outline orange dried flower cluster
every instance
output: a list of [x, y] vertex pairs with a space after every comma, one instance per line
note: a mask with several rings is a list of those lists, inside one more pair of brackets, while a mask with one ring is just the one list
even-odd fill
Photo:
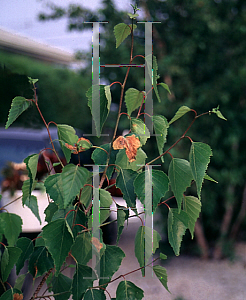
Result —
[[113, 149], [115, 150], [124, 149], [125, 147], [127, 157], [128, 157], [130, 163], [136, 160], [137, 149], [141, 146], [140, 140], [133, 134], [134, 135], [123, 137], [124, 136], [119, 136], [113, 143]]

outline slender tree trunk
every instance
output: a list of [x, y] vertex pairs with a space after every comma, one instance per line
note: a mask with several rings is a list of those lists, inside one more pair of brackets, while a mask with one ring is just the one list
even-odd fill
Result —
[[242, 200], [240, 211], [237, 217], [237, 218], [234, 223], [231, 230], [230, 237], [231, 240], [235, 240], [238, 233], [240, 227], [246, 215], [246, 183], [245, 185]]
[[231, 222], [233, 214], [233, 202], [231, 199], [234, 195], [235, 186], [229, 185], [226, 193], [227, 193], [225, 198], [226, 204], [226, 210], [223, 219], [221, 227], [220, 237], [219, 238], [214, 251], [213, 256], [216, 259], [221, 259], [223, 254], [223, 252], [222, 250], [225, 239], [228, 235], [229, 229]]
[[200, 220], [201, 219], [197, 219], [195, 226], [195, 236], [198, 244], [200, 248], [202, 255], [200, 256], [204, 259], [208, 259], [209, 255], [209, 247], [206, 239], [204, 233], [202, 224]]

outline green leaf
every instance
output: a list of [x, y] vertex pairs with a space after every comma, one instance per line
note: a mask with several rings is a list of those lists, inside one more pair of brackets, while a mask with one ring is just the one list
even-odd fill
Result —
[[161, 253], [160, 254], [160, 259], [165, 260], [167, 259], [167, 256], [165, 254]]
[[176, 113], [169, 123], [170, 126], [173, 122], [174, 122], [180, 118], [185, 114], [191, 110], [189, 107], [185, 106], [181, 106]]
[[191, 169], [194, 179], [196, 182], [198, 198], [200, 199], [201, 197], [201, 193], [202, 185], [207, 168], [210, 161], [210, 156], [212, 156], [212, 151], [209, 145], [199, 142], [192, 142], [190, 150], [189, 158], [190, 162]]
[[[99, 138], [104, 124], [108, 116], [110, 109], [110, 99], [106, 98], [109, 97], [108, 88], [106, 88], [106, 90], [104, 85], [92, 85], [94, 86], [90, 87], [86, 94], [86, 95], [88, 99], [88, 105], [91, 110], [92, 116], [95, 124], [96, 132], [96, 133]], [[92, 108], [92, 88], [93, 90], [93, 94], [95, 93], [96, 97], [95, 98], [95, 102], [99, 104], [100, 102], [100, 109], [96, 109], [93, 113]], [[98, 98], [98, 95], [100, 95], [100, 98]]]
[[44, 246], [45, 248], [45, 242], [42, 236], [42, 232], [40, 232], [35, 241], [35, 247], [39, 247]]
[[213, 108], [212, 111], [213, 114], [214, 112], [217, 116], [218, 117], [226, 121], [228, 120], [222, 115], [222, 114], [219, 109], [219, 105], [217, 108]]
[[106, 297], [103, 290], [89, 289], [85, 294], [84, 298], [82, 299], [85, 300], [106, 300]]
[[22, 196], [22, 203], [24, 207], [25, 203], [30, 196], [36, 184], [36, 180], [35, 183], [34, 181], [31, 188], [30, 182], [30, 178], [26, 180], [23, 183], [22, 187], [22, 191], [23, 195]]
[[[1, 271], [2, 279], [4, 278], [5, 270], [7, 271], [6, 273], [7, 275], [7, 279], [9, 274], [7, 274], [8, 270], [7, 268], [9, 263], [9, 254], [8, 247], [5, 247], [1, 258]], [[7, 280], [2, 280], [4, 281], [8, 280], [6, 279]]]
[[144, 97], [144, 92], [138, 90], [134, 88], [129, 88], [125, 93], [125, 104], [126, 102], [127, 112], [130, 117], [131, 115], [131, 113], [138, 108], [139, 108], [143, 101]]
[[72, 279], [66, 276], [61, 273], [59, 273], [57, 277], [53, 277], [52, 284], [52, 290], [54, 294], [59, 294], [61, 295], [54, 296], [55, 300], [68, 300], [71, 294]]
[[[105, 190], [101, 189], [99, 190], [100, 208], [100, 209], [98, 217], [100, 220], [100, 224], [102, 224], [107, 220], [111, 213], [110, 208], [110, 206], [112, 204], [112, 200], [111, 194]], [[95, 218], [95, 214], [91, 214], [88, 221], [88, 227], [91, 228], [92, 226], [92, 221], [94, 216]], [[98, 188], [95, 188], [95, 190], [98, 190]], [[107, 204], [110, 203], [111, 203], [110, 205]]]
[[173, 158], [169, 166], [169, 169], [168, 174], [171, 186], [171, 188], [173, 192], [177, 202], [179, 211], [181, 210], [181, 206], [183, 197], [183, 193], [184, 193], [187, 187], [189, 187], [193, 178], [191, 171], [190, 164], [187, 160], [177, 158]]
[[19, 290], [15, 288], [11, 288], [5, 292], [1, 295], [0, 300], [13, 300], [14, 298], [14, 294], [17, 294], [22, 295], [22, 292]]
[[145, 145], [148, 138], [150, 138], [150, 134], [149, 130], [146, 126], [144, 122], [140, 119], [131, 118], [131, 132], [136, 134], [139, 138], [142, 145]]
[[64, 199], [64, 208], [66, 208], [74, 199], [79, 192], [82, 187], [86, 184], [87, 179], [90, 174], [88, 170], [84, 168], [77, 165], [69, 164], [63, 168], [61, 175], [62, 179], [62, 183]]
[[58, 124], [57, 126], [57, 130], [59, 142], [62, 150], [65, 156], [67, 162], [69, 163], [69, 162], [71, 158], [71, 152], [66, 146], [65, 148], [65, 143], [69, 143], [68, 144], [73, 146], [78, 140], [78, 137], [74, 128], [68, 125], [64, 124]]
[[117, 204], [117, 237], [116, 244], [117, 246], [121, 235], [124, 228], [125, 219], [126, 220], [127, 220], [129, 216], [129, 209], [126, 208]]
[[28, 270], [33, 277], [36, 278], [43, 275], [43, 274], [47, 272], [52, 268], [54, 267], [54, 262], [49, 252], [48, 252], [46, 247], [42, 246], [37, 246], [39, 247], [35, 247], [33, 252], [31, 255], [30, 260], [29, 258]]
[[83, 294], [85, 293], [88, 288], [93, 286], [93, 282], [96, 278], [96, 274], [95, 273], [90, 267], [78, 264], [76, 266], [76, 271], [73, 277], [72, 289], [73, 299], [74, 300], [80, 300], [83, 298]]
[[71, 252], [73, 256], [74, 256], [78, 263], [82, 265], [86, 265], [92, 257], [92, 251], [91, 234], [87, 232], [84, 232], [82, 233], [76, 237], [75, 241], [71, 249]]
[[105, 87], [104, 85], [105, 95], [106, 96], [108, 103], [107, 107], [108, 109], [109, 112], [110, 110], [112, 100], [110, 88], [110, 85], [106, 85]]
[[215, 183], [217, 183], [219, 182], [215, 180], [209, 176], [210, 175], [205, 174], [204, 179], [211, 181]]
[[169, 242], [173, 249], [176, 256], [178, 256], [180, 252], [180, 248], [183, 236], [189, 224], [189, 218], [186, 212], [182, 211], [178, 212], [178, 209], [169, 209], [168, 220], [168, 236]]
[[163, 88], [169, 92], [170, 95], [171, 93], [171, 92], [167, 84], [163, 83], [159, 83], [159, 85], [163, 87]]
[[116, 180], [116, 187], [120, 189], [123, 195], [123, 198], [126, 202], [128, 207], [135, 207], [136, 205], [136, 195], [134, 191], [134, 187], [133, 183], [137, 175], [137, 173], [131, 170], [124, 169], [120, 169], [119, 173]]
[[153, 269], [155, 274], [162, 284], [166, 289], [169, 293], [170, 293], [170, 292], [167, 285], [167, 273], [165, 268], [161, 266], [157, 265], [153, 266]]
[[89, 149], [93, 146], [91, 142], [88, 139], [80, 138], [77, 142], [76, 144], [79, 149], [79, 151], [85, 151]]
[[1, 270], [2, 282], [8, 281], [7, 280], [9, 275], [14, 266], [18, 260], [20, 255], [21, 255], [22, 251], [20, 248], [16, 247], [12, 247], [6, 246], [4, 249], [4, 251], [2, 257], [1, 266]]
[[[110, 215], [110, 205], [111, 205], [113, 200], [112, 199], [111, 194], [107, 191], [103, 189], [99, 189], [100, 208], [100, 213], [99, 211], [100, 219], [100, 224], [103, 224]], [[92, 224], [93, 214], [90, 215], [88, 226], [92, 228]], [[98, 190], [98, 188], [93, 188], [96, 190]]]
[[[114, 33], [116, 41], [116, 48], [118, 48], [123, 41], [131, 34], [131, 25], [129, 25], [122, 23], [120, 23], [115, 26], [114, 27]], [[137, 26], [135, 25], [133, 25], [133, 30], [137, 28]]]
[[45, 220], [47, 223], [51, 222], [52, 218], [54, 214], [58, 209], [58, 205], [57, 207], [56, 203], [52, 202], [50, 202], [48, 206], [46, 208], [44, 212], [46, 216], [45, 219]]
[[93, 184], [92, 179], [92, 177], [88, 177], [86, 183], [86, 184], [90, 184], [90, 185], [87, 185], [83, 187], [81, 194], [80, 200], [82, 204], [84, 204], [85, 207], [88, 207], [92, 201], [92, 196], [93, 190], [92, 186], [89, 186], [92, 185]]
[[[169, 181], [168, 177], [163, 171], [151, 169], [148, 169], [143, 172], [137, 176], [134, 182], [134, 188], [138, 198], [144, 206], [146, 200], [148, 201], [149, 198], [147, 194], [147, 199], [145, 199], [146, 193], [145, 188], [147, 183], [146, 182], [146, 175], [148, 178], [148, 182], [153, 184], [152, 185], [152, 199], [151, 208], [153, 204], [153, 213], [154, 213], [159, 203], [161, 198], [164, 197], [169, 187]], [[152, 172], [152, 177], [151, 175]]]
[[68, 225], [66, 220], [64, 219], [58, 219], [54, 221], [53, 221], [46, 225], [43, 229], [43, 238], [45, 241], [46, 246], [51, 254], [54, 260], [56, 267], [56, 275], [59, 273], [60, 269], [68, 254], [73, 243], [73, 236], [69, 226]]
[[62, 177], [61, 173], [56, 173], [58, 174], [51, 175], [47, 177], [44, 183], [45, 189], [46, 187], [46, 191], [50, 196], [50, 197], [60, 209], [65, 207], [64, 203], [64, 199], [63, 184]]
[[113, 201], [112, 198], [111, 194], [107, 191], [103, 189], [99, 189], [100, 207], [100, 223], [102, 224], [109, 216], [111, 212], [110, 211], [110, 206], [111, 206]]
[[183, 207], [184, 205], [184, 210], [187, 214], [189, 218], [188, 225], [189, 230], [193, 240], [194, 234], [195, 222], [199, 216], [201, 209], [201, 203], [199, 199], [193, 196], [185, 196], [184, 198]]
[[75, 209], [74, 208], [72, 205], [70, 205], [65, 209], [58, 209], [54, 214], [51, 221], [54, 221], [60, 219], [65, 219], [65, 216], [68, 224], [69, 226], [68, 220], [69, 216], [74, 214], [74, 211], [70, 211]]
[[[163, 152], [164, 146], [166, 142], [167, 132], [168, 134], [168, 129], [169, 125], [166, 118], [163, 116], [159, 115], [155, 115], [154, 117], [153, 115], [153, 124], [156, 136], [157, 145], [160, 156]], [[161, 159], [163, 163], [164, 161], [164, 159], [162, 155]]]
[[145, 59], [145, 64], [147, 65], [148, 77], [149, 77], [148, 79], [152, 81], [152, 54], [150, 54], [146, 56]]
[[29, 193], [31, 194], [32, 188], [34, 182], [36, 177], [38, 161], [39, 157], [39, 154], [33, 154], [24, 159], [25, 164], [26, 162], [26, 167], [28, 171], [28, 175], [30, 179]]
[[[151, 255], [155, 253], [156, 249], [159, 248], [159, 242], [161, 239], [161, 237], [157, 231], [153, 230], [153, 232], [152, 233], [152, 228], [150, 228], [146, 226], [140, 226], [136, 234], [135, 239], [135, 255], [138, 260], [140, 267], [143, 267], [147, 265], [150, 257], [151, 257]], [[145, 273], [145, 268], [142, 268], [141, 270], [143, 277]], [[146, 246], [146, 242], [148, 243]]]
[[30, 77], [28, 77], [29, 83], [34, 85], [37, 81], [38, 83], [38, 79], [34, 79]]
[[22, 250], [22, 254], [19, 258], [16, 264], [16, 274], [18, 275], [20, 271], [24, 266], [25, 261], [29, 259], [30, 255], [32, 254], [34, 249], [33, 242], [33, 241], [28, 238], [24, 237], [22, 237], [18, 239], [16, 245], [18, 248]]
[[128, 13], [128, 16], [132, 19], [136, 19], [136, 17], [140, 16], [138, 14], [134, 14]]
[[116, 295], [116, 300], [139, 300], [143, 299], [144, 295], [144, 291], [138, 287], [133, 283], [125, 280], [120, 282], [117, 288]]
[[[94, 150], [91, 157], [96, 165], [102, 165], [99, 167], [99, 171], [102, 172], [103, 172], [105, 167], [105, 163], [107, 160], [107, 156], [110, 150], [111, 144], [105, 144], [100, 146], [100, 148], [97, 148]], [[111, 178], [115, 166], [114, 166], [111, 164], [115, 164], [116, 156], [118, 152], [118, 150], [116, 150], [112, 149], [110, 154], [109, 165], [111, 165], [107, 169], [106, 174], [108, 178]], [[99, 149], [102, 148], [106, 150], [106, 151]]]
[[2, 212], [4, 213], [0, 213], [0, 226], [2, 229], [9, 246], [14, 246], [18, 238], [18, 237], [22, 230], [22, 221], [21, 217], [15, 214], [10, 213], [6, 212]]
[[122, 249], [116, 246], [112, 245], [106, 245], [106, 249], [103, 254], [100, 260], [100, 276], [99, 285], [103, 284], [103, 288], [107, 288], [107, 282], [109, 282], [114, 274], [119, 268], [125, 255], [125, 254]]
[[31, 101], [26, 100], [24, 97], [17, 96], [12, 100], [11, 107], [9, 111], [8, 119], [6, 123], [5, 128], [6, 129], [21, 115], [24, 111], [28, 109], [31, 104]]
[[126, 154], [126, 153], [125, 149], [123, 149], [119, 150], [118, 155], [117, 153], [115, 164], [121, 168], [124, 169], [130, 169], [134, 171], [136, 171], [141, 167], [139, 166], [145, 165], [145, 161], [147, 157], [146, 153], [140, 148], [137, 151], [136, 160], [132, 162], [129, 162], [129, 160]]
[[25, 204], [32, 212], [38, 220], [40, 223], [41, 226], [41, 219], [39, 214], [39, 210], [38, 206], [37, 197], [33, 195], [32, 195], [26, 199]]
[[23, 274], [19, 276], [18, 277], [15, 282], [14, 288], [20, 290], [21, 290], [24, 282], [27, 275], [28, 274]]
[[[70, 211], [70, 213], [68, 214], [66, 219], [69, 225], [72, 230], [73, 235], [75, 238], [78, 234], [80, 232], [86, 228], [87, 226], [88, 217], [85, 214], [81, 209], [78, 209], [76, 214], [74, 211]], [[73, 209], [73, 207], [70, 208]], [[74, 223], [74, 228], [73, 226]], [[74, 219], [75, 217], [75, 221]], [[80, 226], [81, 225], [83, 226]]]
[[153, 56], [153, 87], [157, 98], [160, 103], [161, 101], [157, 87], [157, 80], [159, 77], [158, 72], [157, 74], [158, 69], [157, 60], [155, 56]]

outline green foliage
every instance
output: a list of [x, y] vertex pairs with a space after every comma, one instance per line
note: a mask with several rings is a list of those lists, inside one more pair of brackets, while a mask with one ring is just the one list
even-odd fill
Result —
[[107, 245], [105, 250], [100, 260], [100, 275], [101, 279], [99, 281], [99, 285], [101, 285], [105, 288], [106, 288], [111, 279], [113, 275], [119, 268], [125, 255], [121, 248], [111, 245]]
[[193, 177], [196, 182], [197, 190], [198, 197], [200, 198], [202, 185], [206, 170], [210, 161], [210, 157], [212, 154], [211, 147], [203, 143], [197, 142], [193, 142], [191, 146], [189, 158], [190, 162], [191, 169]]
[[175, 114], [174, 117], [170, 120], [169, 125], [170, 125], [174, 122], [180, 118], [188, 112], [190, 111], [190, 108], [186, 106], [182, 106], [182, 108], [181, 106]]
[[139, 199], [142, 203], [144, 206], [145, 201], [148, 201], [145, 189], [148, 180], [151, 184], [152, 196], [153, 205], [152, 203], [152, 212], [154, 213], [160, 201], [165, 195], [168, 190], [169, 186], [169, 181], [168, 177], [163, 171], [159, 170], [154, 170], [148, 169], [138, 175], [134, 182], [134, 185], [135, 191]]
[[22, 219], [18, 215], [6, 212], [7, 213], [4, 213], [0, 214], [0, 230], [4, 235], [7, 240], [9, 246], [14, 246], [22, 229]]
[[[146, 226], [140, 226], [136, 234], [135, 239], [135, 255], [138, 260], [141, 270], [143, 277], [145, 273], [145, 272], [144, 268], [147, 264], [151, 255], [155, 253], [156, 249], [159, 248], [159, 242], [161, 238], [158, 232]], [[146, 239], [150, 244], [146, 245]], [[153, 238], [153, 243], [152, 241]]]
[[[189, 134], [194, 141], [203, 141], [211, 146], [214, 150], [208, 173], [214, 179], [219, 182], [215, 190], [214, 183], [206, 182], [207, 187], [202, 191], [203, 205], [201, 223], [204, 230], [204, 240], [206, 240], [210, 256], [217, 252], [217, 244], [227, 244], [228, 240], [235, 242], [240, 236], [245, 240], [245, 221], [239, 221], [242, 210], [244, 217], [240, 220], [245, 220], [245, 211], [243, 207], [243, 192], [245, 188], [246, 168], [244, 153], [246, 142], [244, 131], [246, 125], [245, 110], [245, 80], [246, 70], [244, 50], [246, 46], [243, 30], [246, 16], [244, 0], [213, 1], [178, 1], [158, 1], [146, 0], [143, 5], [149, 20], [162, 22], [155, 26], [156, 34], [153, 38], [153, 50], [158, 60], [160, 79], [166, 78], [172, 92], [164, 106], [156, 104], [156, 112], [163, 112], [169, 121], [179, 106], [187, 106], [195, 110], [200, 114], [205, 111], [210, 111], [211, 118], [202, 118], [190, 129]], [[180, 134], [182, 130], [178, 123], [188, 123], [193, 113], [191, 112], [173, 126], [169, 134], [169, 139]], [[176, 156], [184, 156], [185, 149], [181, 143], [176, 149]], [[222, 258], [224, 251], [220, 251]], [[222, 231], [226, 228], [226, 232]]]
[[154, 272], [155, 274], [162, 284], [166, 289], [169, 293], [170, 292], [167, 285], [167, 274], [166, 269], [160, 266], [157, 265], [153, 267]]
[[176, 199], [178, 206], [179, 211], [180, 213], [183, 196], [184, 191], [185, 193], [186, 188], [190, 186], [193, 178], [190, 166], [190, 163], [186, 160], [177, 158], [173, 158], [170, 163], [169, 168], [168, 174], [172, 190]]
[[13, 247], [7, 246], [7, 248], [6, 246], [2, 255], [1, 266], [1, 272], [2, 280], [3, 282], [7, 281], [9, 275], [12, 269], [18, 260], [20, 256], [22, 251], [21, 249], [17, 247]]
[[70, 161], [71, 157], [71, 152], [66, 146], [65, 148], [65, 143], [70, 144], [68, 145], [73, 145], [78, 141], [78, 137], [74, 128], [68, 125], [64, 124], [58, 124], [57, 126], [57, 130], [59, 142], [62, 150], [64, 154], [67, 161], [68, 162]]
[[180, 211], [180, 212], [176, 209], [169, 209], [168, 220], [168, 236], [169, 242], [171, 245], [176, 255], [178, 256], [180, 252], [180, 248], [183, 236], [185, 232], [188, 227], [189, 218], [188, 215], [184, 211]]
[[120, 282], [117, 288], [116, 294], [116, 298], [117, 300], [134, 299], [138, 300], [143, 299], [144, 295], [144, 294], [143, 290], [138, 287], [133, 283], [125, 280]]
[[123, 194], [123, 199], [126, 200], [128, 207], [135, 207], [136, 205], [136, 195], [134, 189], [133, 183], [137, 175], [133, 170], [125, 169], [120, 169], [120, 171], [117, 177], [116, 183], [116, 187], [120, 188], [120, 189]]
[[16, 264], [16, 271], [17, 275], [18, 275], [20, 271], [24, 266], [25, 261], [29, 259], [30, 256], [33, 252], [34, 248], [32, 240], [29, 239], [25, 237], [22, 237], [17, 240], [16, 246], [20, 249], [22, 250], [21, 256], [19, 258]]
[[[159, 115], [155, 115], [154, 117], [153, 115], [153, 126], [155, 131], [157, 144], [158, 149], [160, 156], [163, 152], [164, 146], [166, 142], [167, 132], [168, 134], [168, 129], [169, 125], [167, 119], [163, 116]], [[162, 162], [164, 162], [164, 159], [162, 155], [161, 158]]]
[[194, 237], [194, 231], [195, 223], [198, 217], [201, 210], [201, 203], [199, 199], [193, 196], [184, 196], [183, 207], [184, 210], [187, 214], [189, 218], [188, 223], [188, 228], [191, 234], [192, 238]]
[[[18, 238], [21, 228], [21, 217], [4, 212], [0, 216], [0, 231], [6, 238], [8, 246], [3, 245], [4, 250], [1, 260], [1, 277], [3, 285], [15, 264], [18, 275], [26, 261], [28, 261], [28, 272], [35, 278], [43, 275], [42, 285], [46, 280], [49, 284], [48, 291], [53, 292], [55, 300], [66, 300], [72, 295], [72, 299], [106, 299], [106, 288], [111, 282], [128, 275], [124, 274], [112, 280], [113, 276], [120, 268], [125, 254], [121, 248], [115, 245], [105, 245], [102, 238], [102, 229], [109, 217], [112, 203], [111, 188], [119, 188], [127, 205], [121, 207], [114, 198], [117, 209], [117, 245], [123, 230], [125, 221], [132, 217], [140, 218], [142, 224], [137, 231], [135, 238], [135, 255], [139, 263], [139, 269], [130, 271], [132, 273], [140, 269], [144, 277], [146, 267], [152, 267], [155, 274], [168, 292], [166, 269], [158, 265], [151, 266], [150, 259], [159, 247], [161, 236], [157, 231], [145, 225], [144, 219], [155, 213], [157, 206], [163, 205], [167, 207], [168, 240], [176, 255], [179, 255], [183, 236], [188, 228], [193, 238], [195, 224], [201, 209], [201, 189], [204, 178], [210, 179], [206, 173], [212, 152], [209, 145], [199, 142], [195, 142], [186, 134], [198, 117], [195, 110], [182, 106], [168, 123], [167, 118], [161, 114], [151, 116], [156, 137], [156, 146], [160, 155], [149, 161], [147, 144], [153, 146], [155, 139], [152, 139], [151, 131], [139, 117], [144, 113], [144, 94], [139, 88], [125, 87], [129, 77], [127, 72], [123, 81], [119, 101], [119, 108], [112, 138], [109, 143], [96, 146], [89, 140], [77, 136], [74, 127], [64, 124], [56, 124], [59, 142], [66, 159], [65, 167], [60, 161], [62, 172], [54, 174], [54, 166], [50, 165], [50, 171], [44, 183], [50, 202], [45, 211], [47, 224], [34, 242], [25, 238]], [[102, 134], [110, 112], [111, 103], [113, 99], [112, 87], [116, 82], [109, 85], [92, 86], [86, 94], [98, 137]], [[28, 169], [29, 179], [23, 184], [23, 203], [29, 207], [38, 219], [40, 220], [36, 199], [32, 194], [35, 185], [39, 154], [33, 154], [24, 159]], [[133, 63], [133, 49], [135, 22], [137, 7], [133, 6], [134, 13], [130, 14], [131, 24], [121, 23], [115, 26], [116, 48], [127, 43], [126, 37], [131, 36], [130, 55], [130, 64]], [[123, 279], [118, 285], [116, 292], [116, 299], [144, 299], [144, 291], [131, 282]], [[187, 127], [182, 127], [184, 133], [178, 138], [173, 140], [171, 145], [165, 150], [170, 125], [190, 111], [196, 114]], [[147, 65], [153, 65], [153, 89], [159, 102], [163, 100], [157, 88], [158, 84], [167, 92], [171, 92], [165, 83], [159, 83], [157, 59], [153, 56], [153, 64], [147, 58]], [[175, 157], [174, 147], [187, 137], [191, 143], [189, 159]], [[93, 148], [92, 158], [95, 164], [99, 166], [99, 174], [81, 163], [79, 154]], [[123, 113], [128, 116], [129, 126], [127, 135], [116, 137]], [[13, 113], [17, 104], [14, 98], [6, 127], [12, 124], [23, 110], [18, 104], [18, 113]], [[144, 218], [138, 211], [136, 205], [137, 196], [143, 206], [151, 205], [151, 211], [145, 211]], [[34, 98], [28, 101], [40, 111], [35, 88], [36, 79], [28, 79], [34, 87]], [[101, 97], [95, 100], [100, 104], [97, 110], [93, 109], [92, 96], [94, 92]], [[165, 172], [164, 157], [168, 153], [170, 157], [168, 176]], [[197, 197], [191, 196], [189, 188], [195, 181], [197, 189]], [[70, 278], [64, 275], [63, 271], [68, 268], [74, 268], [74, 275]], [[71, 152], [79, 156], [77, 165], [71, 163]], [[58, 156], [55, 146], [49, 134], [52, 150]], [[173, 192], [173, 197], [165, 199], [167, 191]], [[67, 256], [73, 260], [73, 265], [67, 265]], [[19, 277], [16, 286], [20, 287], [23, 277]], [[166, 255], [161, 253], [157, 259], [166, 259]], [[176, 198], [177, 205], [168, 201], [172, 198]], [[208, 111], [201, 115], [208, 115], [215, 111]], [[130, 207], [136, 215], [129, 215]], [[161, 165], [154, 165], [161, 158]], [[26, 98], [22, 98], [22, 104], [27, 102]], [[126, 105], [127, 114], [123, 106], [124, 100]], [[101, 215], [94, 215], [98, 209]], [[87, 266], [92, 258], [92, 266]], [[98, 278], [98, 286], [93, 285]], [[48, 132], [49, 127], [46, 122]]]
[[[109, 91], [107, 86], [100, 85], [94, 85], [87, 91], [86, 95], [88, 99], [88, 106], [90, 107], [92, 116], [94, 121], [97, 135], [99, 137], [101, 133], [102, 129], [103, 126], [108, 116], [110, 110], [111, 102], [111, 97], [109, 97]], [[92, 110], [92, 96], [96, 103], [100, 103], [100, 109]]]
[[138, 90], [133, 88], [129, 88], [126, 92], [125, 95], [125, 104], [126, 102], [127, 112], [130, 117], [132, 113], [132, 112], [136, 110], [136, 109], [140, 107], [144, 98], [144, 92]]
[[5, 127], [6, 129], [21, 115], [24, 111], [28, 109], [28, 108], [31, 104], [32, 103], [23, 97], [21, 97], [19, 96], [14, 98], [11, 105], [11, 110], [10, 108], [8, 119]]
[[137, 26], [135, 24], [133, 27], [130, 25], [122, 23], [120, 23], [114, 27], [114, 33], [116, 41], [116, 48], [118, 48], [123, 41], [131, 34], [132, 28], [134, 29], [132, 30], [136, 29]]

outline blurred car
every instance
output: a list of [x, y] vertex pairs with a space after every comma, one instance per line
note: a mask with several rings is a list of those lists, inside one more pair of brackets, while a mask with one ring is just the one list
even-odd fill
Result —
[[[40, 217], [42, 222], [41, 225], [29, 208], [23, 207], [21, 198], [22, 194], [21, 188], [23, 182], [28, 178], [26, 169], [23, 160], [29, 155], [37, 153], [46, 148], [51, 148], [49, 139], [46, 128], [38, 129], [31, 129], [16, 127], [6, 129], [0, 127], [0, 183], [2, 196], [1, 203], [1, 207], [9, 203], [20, 196], [20, 199], [12, 203], [6, 207], [7, 211], [11, 213], [15, 213], [21, 216], [23, 220], [22, 233], [36, 233], [41, 231], [41, 229], [45, 223], [45, 219], [44, 210], [48, 205], [46, 193], [35, 189], [32, 194], [37, 197]], [[48, 171], [43, 156], [40, 156], [38, 164], [38, 173], [40, 177]], [[47, 150], [44, 154], [52, 161], [54, 159], [54, 155], [51, 150]], [[57, 131], [55, 128], [51, 130], [52, 139], [57, 139]], [[59, 156], [63, 157], [57, 140], [56, 145], [58, 150]]]

